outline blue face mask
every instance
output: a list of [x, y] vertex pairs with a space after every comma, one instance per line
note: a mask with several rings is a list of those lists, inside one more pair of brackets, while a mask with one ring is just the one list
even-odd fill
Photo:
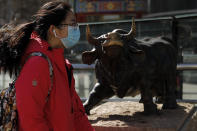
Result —
[[[60, 38], [61, 41], [65, 48], [70, 48], [77, 44], [78, 40], [79, 42], [80, 37], [80, 33], [79, 26], [68, 26], [68, 36], [64, 38]], [[55, 30], [53, 30], [55, 37], [57, 37]]]

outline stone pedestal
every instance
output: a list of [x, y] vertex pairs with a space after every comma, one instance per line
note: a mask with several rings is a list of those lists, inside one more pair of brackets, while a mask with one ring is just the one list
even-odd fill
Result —
[[185, 131], [197, 131], [197, 115], [195, 107], [193, 104], [185, 103], [178, 103], [179, 107], [177, 109], [171, 110], [161, 110], [162, 105], [160, 104], [157, 105], [160, 110], [158, 115], [144, 116], [142, 112], [143, 112], [143, 104], [136, 102], [126, 101], [122, 101], [124, 102], [108, 102], [101, 105], [91, 110], [91, 115], [88, 116], [89, 119], [96, 131], [180, 131], [178, 130]]

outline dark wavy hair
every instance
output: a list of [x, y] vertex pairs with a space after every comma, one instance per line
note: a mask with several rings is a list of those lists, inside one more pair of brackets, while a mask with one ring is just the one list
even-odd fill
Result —
[[47, 40], [47, 33], [50, 26], [51, 25], [53, 25], [58, 26], [66, 17], [68, 12], [71, 11], [71, 6], [68, 4], [62, 1], [54, 1], [44, 4], [32, 18], [32, 22], [30, 22], [22, 24], [16, 26], [10, 25], [9, 24], [5, 25], [0, 28], [0, 71], [3, 71], [4, 73], [8, 72], [12, 78], [13, 73], [16, 77], [19, 74], [20, 70], [20, 66], [21, 58], [29, 42], [31, 34], [33, 31], [37, 32], [37, 33], [42, 39]]

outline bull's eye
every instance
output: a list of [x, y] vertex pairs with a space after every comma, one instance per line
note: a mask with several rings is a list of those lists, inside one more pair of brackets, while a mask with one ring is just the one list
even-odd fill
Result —
[[106, 40], [103, 42], [106, 43], [108, 41]]
[[107, 39], [100, 39], [100, 43], [102, 43]]
[[103, 43], [107, 43], [109, 40], [110, 39], [106, 39], [106, 41], [105, 39]]

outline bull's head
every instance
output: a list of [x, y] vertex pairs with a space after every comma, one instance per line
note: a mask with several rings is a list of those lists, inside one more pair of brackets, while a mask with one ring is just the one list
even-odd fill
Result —
[[[93, 36], [91, 34], [89, 26], [87, 26], [86, 31], [86, 36], [89, 43], [95, 46], [95, 50], [91, 51], [85, 51], [82, 55], [82, 59], [83, 63], [88, 64], [92, 64], [98, 57], [98, 59], [103, 57], [101, 56], [103, 56], [107, 57], [111, 59], [115, 59], [120, 56], [123, 50], [124, 45], [125, 41], [132, 41], [134, 38], [136, 34], [136, 28], [135, 23], [133, 18], [132, 22], [132, 26], [131, 29], [128, 34], [126, 31], [125, 31], [121, 29], [116, 29], [111, 32], [108, 33], [100, 36], [101, 37], [96, 38]], [[140, 51], [135, 48], [132, 48], [132, 51], [134, 52], [138, 52]]]

